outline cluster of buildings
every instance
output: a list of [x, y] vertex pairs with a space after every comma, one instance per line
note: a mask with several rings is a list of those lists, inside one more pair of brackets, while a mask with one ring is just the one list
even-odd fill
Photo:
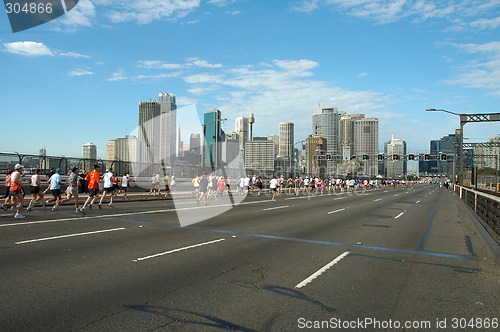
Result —
[[[181, 128], [177, 126], [177, 108], [175, 95], [168, 93], [160, 93], [157, 101], [153, 100], [139, 102], [138, 130], [137, 135], [109, 140], [106, 147], [106, 160], [112, 163], [114, 169], [121, 173], [128, 171], [146, 174], [177, 171], [182, 175], [190, 176], [201, 171], [216, 171], [223, 168], [228, 175], [237, 176], [247, 174], [270, 176], [277, 174], [288, 176], [335, 176], [392, 177], [408, 175], [408, 161], [418, 162], [418, 169], [414, 172], [424, 175], [452, 174], [458, 163], [449, 162], [457, 156], [457, 145], [461, 138], [457, 132], [430, 143], [430, 154], [408, 154], [406, 142], [395, 137], [384, 143], [384, 152], [379, 152], [379, 120], [360, 114], [347, 114], [334, 107], [330, 108], [319, 107], [313, 110], [311, 134], [307, 137], [297, 139], [294, 134], [294, 122], [282, 122], [277, 125], [278, 133], [263, 137], [253, 137], [254, 115], [236, 118], [233, 132], [225, 132], [222, 128], [222, 122], [228, 121], [217, 108], [204, 113], [200, 133], [191, 133], [189, 144], [184, 144], [181, 137]], [[83, 144], [83, 160], [90, 164], [83, 166], [88, 170], [92, 161], [97, 159], [97, 147], [91, 143]], [[498, 154], [498, 148], [494, 151], [481, 151], [481, 155]], [[448, 160], [442, 156], [449, 156]]]

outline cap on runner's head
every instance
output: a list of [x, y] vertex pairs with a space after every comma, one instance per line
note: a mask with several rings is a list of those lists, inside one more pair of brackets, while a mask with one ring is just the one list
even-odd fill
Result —
[[99, 168], [101, 167], [97, 164], [96, 164], [92, 167], [95, 168]]
[[15, 170], [22, 169], [24, 169], [24, 166], [20, 164], [16, 164], [15, 166]]

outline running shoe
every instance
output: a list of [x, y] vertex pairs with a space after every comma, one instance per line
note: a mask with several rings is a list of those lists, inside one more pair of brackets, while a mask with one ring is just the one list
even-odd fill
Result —
[[21, 219], [25, 218], [25, 216], [20, 214], [16, 213], [14, 217], [16, 219]]

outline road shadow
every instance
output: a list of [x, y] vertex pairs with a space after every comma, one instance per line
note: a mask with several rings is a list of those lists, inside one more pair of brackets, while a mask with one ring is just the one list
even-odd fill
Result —
[[332, 307], [328, 306], [317, 300], [310, 297], [299, 291], [295, 289], [281, 286], [271, 285], [262, 286], [262, 289], [282, 296], [286, 296], [308, 302], [316, 306], [318, 306], [323, 310], [327, 312], [332, 313], [336, 311], [336, 309]]

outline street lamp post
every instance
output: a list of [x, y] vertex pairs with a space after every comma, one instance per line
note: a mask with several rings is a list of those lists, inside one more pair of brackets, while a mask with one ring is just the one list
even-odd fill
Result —
[[471, 114], [460, 114], [446, 110], [442, 109], [429, 108], [431, 109], [426, 109], [426, 111], [431, 112], [443, 112], [459, 116], [460, 118], [460, 137], [459, 156], [460, 158], [459, 185], [463, 187], [463, 180], [464, 176], [463, 171], [463, 137], [464, 133], [463, 131], [463, 127], [466, 123], [473, 122], [481, 122], [500, 121], [500, 113], [493, 113]]

